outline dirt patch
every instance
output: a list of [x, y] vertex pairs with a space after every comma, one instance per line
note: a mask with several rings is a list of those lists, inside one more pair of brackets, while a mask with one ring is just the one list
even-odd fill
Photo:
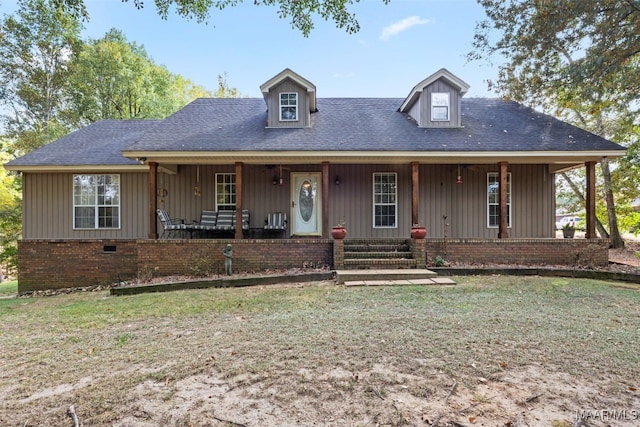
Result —
[[[136, 403], [125, 411], [129, 413], [115, 425], [141, 427], [161, 425], [188, 425], [301, 426], [305, 425], [328, 426], [402, 425], [451, 426], [574, 426], [581, 416], [589, 417], [589, 408], [637, 408], [640, 404], [640, 398], [629, 391], [625, 400], [608, 396], [606, 382], [578, 381], [566, 374], [548, 371], [542, 366], [529, 366], [502, 372], [489, 378], [477, 377], [456, 378], [436, 370], [424, 377], [399, 372], [381, 365], [374, 365], [370, 371], [354, 372], [332, 368], [309, 368], [295, 372], [282, 372], [278, 375], [243, 375], [232, 378], [223, 378], [215, 370], [190, 377], [173, 384], [147, 382], [137, 389]], [[603, 420], [610, 426], [632, 425], [631, 412], [628, 420]], [[592, 416], [587, 425], [599, 425]]]

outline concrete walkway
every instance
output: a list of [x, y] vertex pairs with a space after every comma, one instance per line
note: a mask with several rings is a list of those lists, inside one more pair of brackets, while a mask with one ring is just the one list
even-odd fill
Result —
[[400, 285], [453, 285], [456, 283], [449, 278], [441, 278], [433, 271], [426, 269], [374, 269], [370, 270], [336, 270], [336, 283], [348, 286], [377, 286]]

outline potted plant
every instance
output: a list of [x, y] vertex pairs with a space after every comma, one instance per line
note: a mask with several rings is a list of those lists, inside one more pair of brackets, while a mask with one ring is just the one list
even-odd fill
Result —
[[412, 228], [411, 229], [411, 238], [416, 239], [423, 239], [425, 238], [427, 233], [426, 228], [425, 226], [421, 226], [420, 224], [413, 224]]
[[564, 239], [565, 238], [574, 238], [575, 232], [575, 226], [573, 222], [567, 222], [567, 223], [563, 225], [562, 230]]
[[333, 226], [332, 229], [331, 234], [334, 239], [340, 240], [345, 238], [347, 233], [345, 220], [343, 218], [338, 224]]

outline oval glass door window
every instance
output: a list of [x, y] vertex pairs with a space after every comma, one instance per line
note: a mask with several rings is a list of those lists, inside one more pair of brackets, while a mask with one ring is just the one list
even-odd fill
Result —
[[312, 183], [308, 180], [304, 180], [304, 181], [300, 187], [298, 203], [299, 210], [301, 218], [304, 222], [308, 222], [312, 218], [314, 206], [314, 201], [315, 197]]

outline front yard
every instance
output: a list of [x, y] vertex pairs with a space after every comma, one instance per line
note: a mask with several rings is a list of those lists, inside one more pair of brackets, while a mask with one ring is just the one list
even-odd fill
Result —
[[[67, 412], [72, 404], [79, 421], [86, 426], [302, 426], [401, 425], [576, 426], [576, 413], [589, 419], [585, 425], [637, 426], [640, 408], [640, 285], [554, 278], [492, 277], [455, 277], [458, 286], [353, 288], [336, 286], [328, 282], [175, 292], [110, 298], [105, 291], [32, 298], [0, 299], [0, 426], [73, 426]], [[604, 416], [602, 410], [621, 411]]]

